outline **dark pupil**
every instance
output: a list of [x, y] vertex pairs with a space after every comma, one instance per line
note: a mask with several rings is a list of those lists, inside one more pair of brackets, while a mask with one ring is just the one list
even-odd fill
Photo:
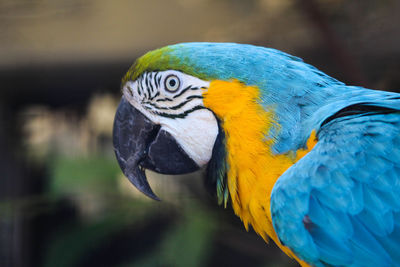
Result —
[[169, 81], [169, 85], [172, 87], [174, 87], [176, 85], [176, 81], [172, 79]]

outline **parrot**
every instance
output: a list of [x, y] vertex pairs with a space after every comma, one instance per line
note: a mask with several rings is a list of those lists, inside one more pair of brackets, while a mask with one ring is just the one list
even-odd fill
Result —
[[148, 52], [136, 60], [121, 80], [122, 98], [116, 111], [113, 128], [113, 145], [117, 160], [123, 173], [137, 189], [152, 199], [160, 200], [151, 188], [146, 177], [146, 170], [172, 175], [189, 173], [204, 168], [204, 185], [212, 190], [216, 201], [225, 207], [229, 204], [243, 223], [247, 231], [250, 227], [267, 242], [272, 239], [283, 252], [303, 266], [400, 266], [400, 94], [348, 85], [326, 74], [299, 58], [275, 49], [247, 44], [229, 43], [191, 42], [170, 45]]

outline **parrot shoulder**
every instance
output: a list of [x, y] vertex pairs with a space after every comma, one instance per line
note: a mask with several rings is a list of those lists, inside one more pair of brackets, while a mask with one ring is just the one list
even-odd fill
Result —
[[400, 265], [400, 219], [400, 146], [400, 119], [399, 102], [397, 98], [391, 98], [392, 103], [386, 101], [353, 105], [338, 112], [324, 122], [318, 133], [318, 142], [312, 150], [283, 174], [273, 188], [271, 196], [271, 209], [273, 225], [281, 242], [302, 259], [316, 266], [337, 265], [369, 266], [374, 265], [381, 266]]

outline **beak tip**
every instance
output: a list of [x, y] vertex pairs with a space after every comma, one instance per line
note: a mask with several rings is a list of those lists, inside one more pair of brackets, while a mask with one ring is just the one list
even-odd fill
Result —
[[161, 199], [152, 191], [140, 190], [139, 188], [139, 191], [146, 195], [148, 197], [152, 199], [157, 201], [161, 201]]
[[128, 172], [124, 172], [129, 181], [142, 193], [148, 197], [154, 200], [161, 201], [161, 199], [154, 193], [147, 180], [144, 172], [141, 168], [137, 168], [135, 173]]
[[156, 196], [153, 198], [152, 197], [153, 200], [160, 201], [161, 203], [161, 199]]

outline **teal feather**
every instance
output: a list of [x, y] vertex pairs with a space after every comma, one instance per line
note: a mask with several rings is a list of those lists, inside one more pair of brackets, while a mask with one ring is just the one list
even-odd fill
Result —
[[216, 195], [219, 206], [223, 204], [225, 208], [229, 199], [228, 189], [227, 184], [227, 179], [228, 165], [226, 159], [226, 154], [225, 133], [221, 127], [221, 124], [218, 120], [218, 126], [219, 128], [217, 137], [213, 148], [212, 157], [209, 162], [207, 168], [207, 179], [205, 179], [206, 188], [207, 187], [211, 193]]

